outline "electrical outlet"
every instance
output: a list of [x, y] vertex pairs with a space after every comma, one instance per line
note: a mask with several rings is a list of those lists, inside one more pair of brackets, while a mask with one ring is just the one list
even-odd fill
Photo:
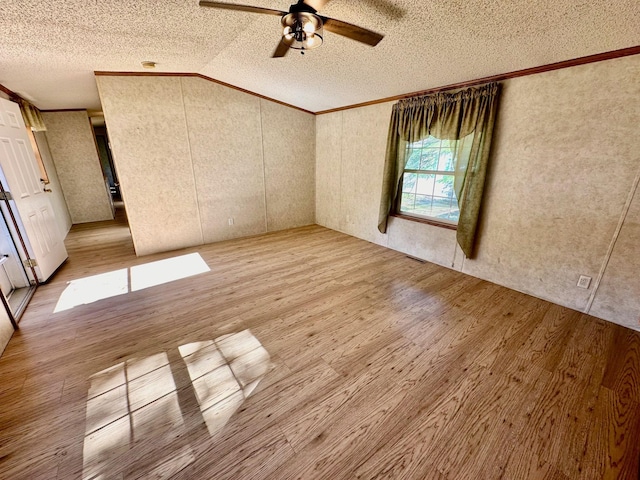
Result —
[[588, 289], [590, 285], [592, 278], [588, 276], [582, 275], [580, 275], [577, 285], [577, 286], [581, 288]]
[[228, 220], [228, 224], [229, 226], [233, 226], [234, 224], [234, 219], [233, 217], [229, 217]]

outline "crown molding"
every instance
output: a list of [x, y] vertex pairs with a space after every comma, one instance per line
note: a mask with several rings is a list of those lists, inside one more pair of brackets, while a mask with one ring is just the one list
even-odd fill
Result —
[[122, 72], [100, 71], [94, 71], [95, 76], [140, 76], [177, 77], [194, 77], [203, 79], [232, 89], [269, 101], [297, 110], [301, 111], [308, 114], [315, 115], [315, 113], [311, 111], [259, 94], [213, 78], [197, 73], [182, 73], [160, 72]]
[[[374, 100], [315, 112], [241, 88], [237, 86], [197, 73], [147, 72], [103, 71], [94, 71], [95, 76], [146, 76], [169, 77], [196, 77], [269, 101], [306, 113], [314, 115], [320, 115], [358, 108], [383, 103], [394, 101], [410, 97], [469, 87], [491, 82], [495, 82], [567, 68], [640, 54], [640, 45], [630, 47], [572, 59], [524, 69], [480, 78], [428, 89]], [[0, 90], [13, 98], [18, 99], [23, 98], [0, 84]], [[84, 109], [71, 109], [69, 110], [43, 110], [46, 111], [71, 111]]]
[[640, 44], [639, 46], [631, 47], [578, 58], [554, 63], [476, 79], [424, 90], [380, 99], [321, 111], [315, 112], [316, 115], [320, 115], [389, 102], [411, 97], [435, 93], [443, 91], [452, 90], [474, 86], [491, 82], [503, 81], [508, 79], [531, 75], [607, 60], [640, 54]]

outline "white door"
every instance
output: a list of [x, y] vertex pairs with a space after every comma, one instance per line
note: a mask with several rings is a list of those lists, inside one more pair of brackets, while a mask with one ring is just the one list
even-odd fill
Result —
[[3, 183], [4, 188], [11, 193], [27, 238], [27, 248], [29, 256], [36, 261], [35, 270], [39, 281], [45, 282], [68, 256], [56, 222], [50, 199], [45, 192], [40, 177], [39, 169], [25, 127], [18, 104], [0, 98], [0, 168], [7, 183]]

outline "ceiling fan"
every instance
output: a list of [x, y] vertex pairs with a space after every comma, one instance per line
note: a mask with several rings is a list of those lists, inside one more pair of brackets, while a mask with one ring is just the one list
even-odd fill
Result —
[[323, 42], [323, 29], [371, 46], [376, 46], [384, 36], [378, 33], [346, 22], [323, 16], [316, 13], [330, 0], [300, 0], [296, 3], [291, 5], [288, 12], [260, 7], [204, 0], [200, 0], [199, 5], [203, 7], [207, 7], [280, 16], [283, 30], [281, 40], [271, 57], [284, 57], [290, 48], [300, 50], [304, 55], [304, 51], [320, 46]]

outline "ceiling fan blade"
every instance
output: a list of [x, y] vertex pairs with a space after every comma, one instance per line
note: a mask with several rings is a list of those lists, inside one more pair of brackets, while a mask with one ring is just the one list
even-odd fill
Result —
[[323, 8], [329, 1], [330, 0], [303, 0], [303, 3], [313, 8], [316, 12]]
[[282, 39], [276, 48], [272, 56], [272, 58], [278, 58], [283, 57], [288, 53], [289, 47]]
[[364, 28], [341, 21], [326, 17], [321, 17], [324, 24], [324, 29], [331, 32], [371, 46], [376, 46], [384, 37], [384, 35], [378, 33]]
[[254, 13], [267, 14], [277, 16], [282, 16], [288, 13], [278, 10], [270, 9], [246, 5], [219, 2], [207, 0], [200, 0], [198, 4], [202, 7], [209, 7], [213, 8], [224, 9], [247, 12]]

